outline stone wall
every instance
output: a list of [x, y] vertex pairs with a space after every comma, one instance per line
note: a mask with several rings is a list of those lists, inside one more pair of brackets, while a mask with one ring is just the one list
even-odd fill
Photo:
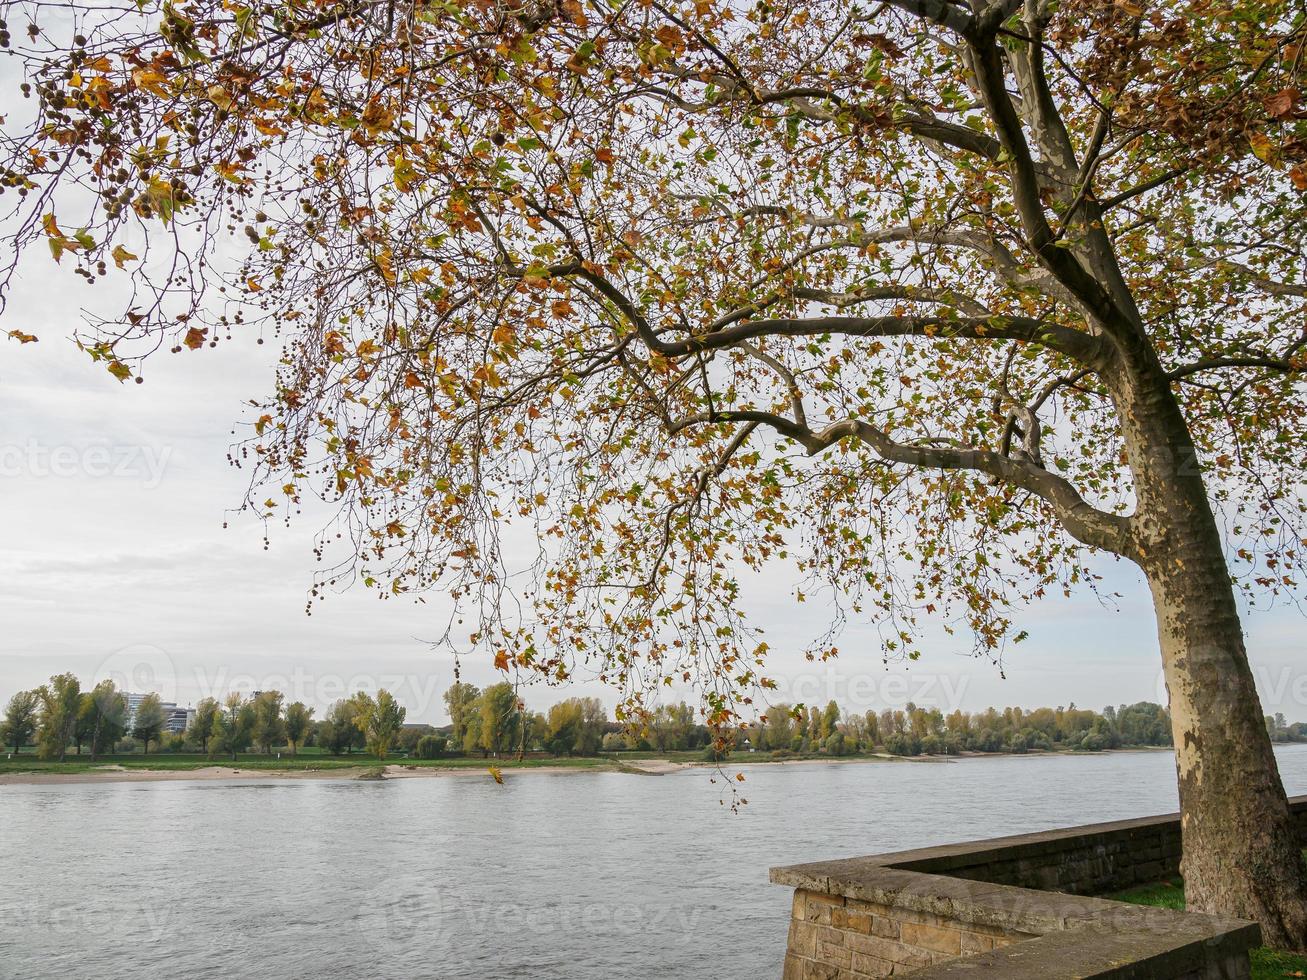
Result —
[[806, 980], [813, 977], [885, 977], [935, 964], [960, 956], [986, 952], [1035, 935], [978, 922], [968, 923], [930, 913], [802, 889], [795, 889], [784, 980]]
[[[1094, 897], [1178, 874], [1180, 835], [1178, 814], [844, 860], [772, 869], [771, 880], [795, 888], [784, 980], [859, 980], [911, 973], [918, 977], [1021, 978], [1101, 977], [1122, 980], [1241, 980], [1248, 976], [1247, 950], [1260, 942], [1258, 926], [1239, 920], [1127, 904]], [[1290, 803], [1307, 842], [1307, 797], [1298, 797]]]

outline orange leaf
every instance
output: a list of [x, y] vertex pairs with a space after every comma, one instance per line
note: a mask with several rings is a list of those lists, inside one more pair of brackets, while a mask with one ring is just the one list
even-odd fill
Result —
[[15, 329], [9, 331], [7, 335], [9, 338], [17, 340], [22, 344], [37, 342], [39, 338], [35, 335], [27, 334], [19, 330]]
[[506, 651], [501, 650], [496, 653], [494, 660], [494, 665], [496, 669], [507, 671], [509, 667], [509, 660]]
[[191, 350], [196, 350], [204, 345], [206, 338], [207, 328], [200, 329], [200, 328], [191, 327], [187, 332], [183, 340], [184, 345]]
[[1300, 96], [1298, 90], [1291, 88], [1285, 88], [1265, 99], [1263, 103], [1269, 115], [1280, 120], [1286, 120], [1294, 117], [1296, 104]]

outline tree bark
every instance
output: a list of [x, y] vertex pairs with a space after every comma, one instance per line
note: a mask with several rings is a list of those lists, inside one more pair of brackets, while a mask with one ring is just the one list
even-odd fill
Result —
[[1182, 871], [1188, 908], [1258, 921], [1266, 945], [1295, 950], [1307, 950], [1307, 873], [1245, 651], [1237, 609], [1224, 561], [1203, 560], [1202, 555], [1171, 556], [1169, 568], [1152, 565], [1148, 576], [1154, 599], [1173, 726], [1183, 837]]
[[1154, 355], [1143, 359], [1129, 384], [1115, 392], [1135, 482], [1137, 504], [1131, 556], [1145, 572], [1153, 596], [1174, 736], [1183, 841], [1182, 872], [1188, 908], [1258, 921], [1267, 946], [1307, 951], [1307, 867], [1289, 809], [1246, 652], [1240, 618], [1219, 529], [1213, 513], [1187, 423]]

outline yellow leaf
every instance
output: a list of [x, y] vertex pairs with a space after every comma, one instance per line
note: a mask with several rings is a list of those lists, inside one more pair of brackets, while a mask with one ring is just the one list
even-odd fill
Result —
[[115, 247], [111, 254], [117, 268], [124, 269], [126, 261], [132, 261], [138, 259], [138, 256], [132, 253], [120, 244]]
[[132, 76], [133, 82], [140, 88], [162, 97], [167, 97], [171, 95], [170, 85], [167, 76], [155, 70], [148, 68], [141, 68], [133, 71]]
[[7, 336], [12, 339], [18, 340], [20, 344], [24, 344], [38, 342], [38, 337], [34, 335], [28, 334], [16, 329], [8, 331]]
[[495, 766], [488, 767], [488, 771], [491, 776], [498, 784], [503, 785], [504, 781], [501, 769]]
[[221, 85], [215, 84], [209, 87], [206, 93], [210, 101], [223, 110], [229, 110], [233, 103], [231, 96]]

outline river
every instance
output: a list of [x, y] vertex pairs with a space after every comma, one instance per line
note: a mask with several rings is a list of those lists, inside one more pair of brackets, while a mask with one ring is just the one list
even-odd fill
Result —
[[[0, 786], [0, 978], [386, 978], [564, 978], [585, 980], [779, 977], [788, 921], [789, 892], [767, 882], [767, 867], [1167, 812], [1177, 807], [1173, 762], [1168, 752], [1119, 754], [970, 758], [946, 764], [866, 763], [749, 766], [736, 788], [749, 802], [733, 813], [726, 784], [702, 768], [665, 775], [506, 773], [505, 786], [474, 776], [383, 781], [156, 782]], [[1277, 753], [1288, 792], [1307, 793], [1307, 746], [1287, 746]]]

